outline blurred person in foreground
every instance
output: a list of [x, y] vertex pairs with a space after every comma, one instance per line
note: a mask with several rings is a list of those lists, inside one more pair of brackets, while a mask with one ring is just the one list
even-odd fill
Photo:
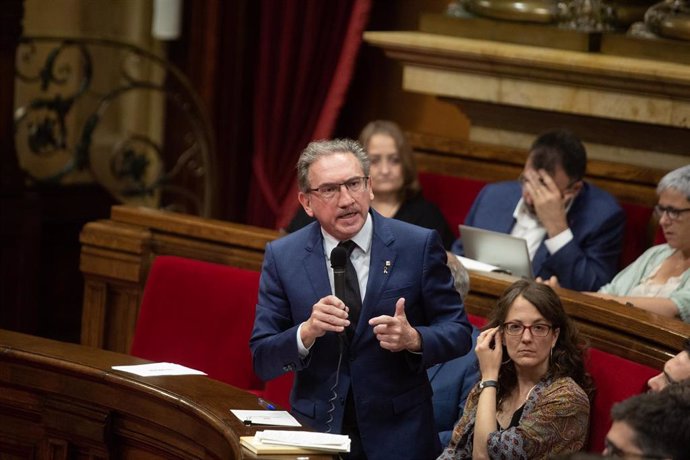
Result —
[[685, 342], [684, 349], [666, 362], [661, 373], [649, 379], [648, 384], [649, 390], [655, 392], [660, 391], [670, 385], [686, 381], [690, 381], [690, 337]]
[[634, 396], [614, 405], [611, 411], [613, 423], [606, 437], [604, 455], [627, 458], [682, 460], [690, 460], [690, 382], [685, 382], [671, 385], [658, 392], [650, 392]]
[[[437, 230], [446, 249], [450, 249], [455, 237], [443, 215], [437, 206], [423, 197], [417, 173], [413, 150], [400, 127], [394, 122], [386, 120], [376, 120], [367, 124], [360, 133], [359, 140], [360, 144], [365, 147], [371, 162], [370, 167], [371, 185], [374, 197], [370, 205], [381, 215], [424, 227]], [[290, 233], [312, 222], [314, 218], [307, 215], [303, 208], [299, 208], [286, 230]]]
[[587, 438], [590, 407], [591, 378], [585, 370], [583, 358], [585, 346], [574, 324], [566, 314], [559, 298], [550, 287], [528, 280], [519, 280], [507, 288], [498, 301], [490, 322], [477, 339], [476, 352], [480, 367], [481, 381], [470, 393], [462, 417], [454, 428], [451, 441], [438, 460], [503, 458], [520, 459], [542, 459], [554, 455], [576, 452], [583, 447]]

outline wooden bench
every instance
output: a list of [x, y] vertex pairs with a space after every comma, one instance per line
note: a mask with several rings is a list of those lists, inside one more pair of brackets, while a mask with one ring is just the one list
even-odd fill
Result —
[[[113, 206], [110, 220], [97, 221], [87, 224], [81, 234], [82, 249], [81, 268], [85, 278], [85, 297], [82, 326], [82, 343], [127, 353], [129, 349], [151, 260], [160, 255], [172, 255], [236, 266], [252, 270], [260, 270], [265, 244], [280, 236], [276, 231], [137, 207]], [[685, 339], [690, 336], [690, 324], [561, 288], [559, 294], [566, 310], [595, 350], [590, 361], [590, 368], [597, 381], [608, 383], [593, 406], [591, 448], [597, 451], [603, 442], [603, 435], [608, 428], [608, 414], [611, 404], [641, 390], [648, 375], [662, 369], [664, 362], [681, 350]], [[470, 272], [471, 290], [465, 302], [467, 312], [477, 317], [486, 318], [504, 289], [516, 279], [505, 275]], [[274, 396], [285, 398], [289, 382], [288, 376], [274, 388]], [[619, 388], [609, 383], [623, 378], [627, 386]], [[625, 372], [636, 369], [634, 378], [628, 378]]]
[[[418, 133], [408, 132], [407, 136], [415, 152], [421, 183], [425, 197], [439, 206], [454, 232], [458, 234], [458, 224], [462, 223], [482, 185], [493, 182], [516, 179], [521, 173], [528, 154], [527, 150], [514, 149], [493, 145], [474, 143]], [[656, 200], [656, 188], [658, 181], [668, 171], [593, 159], [588, 161], [586, 179], [607, 191], [617, 198], [626, 214], [627, 220], [622, 252], [619, 264], [620, 268], [627, 266], [655, 241], [657, 223], [652, 213]]]

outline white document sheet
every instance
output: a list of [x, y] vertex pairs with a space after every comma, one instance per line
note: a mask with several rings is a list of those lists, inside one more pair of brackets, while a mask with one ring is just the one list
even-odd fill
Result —
[[264, 425], [285, 426], [298, 427], [302, 425], [287, 411], [267, 410], [245, 410], [231, 409], [230, 411], [245, 424], [254, 425]]
[[112, 369], [135, 374], [144, 377], [174, 375], [206, 375], [204, 372], [190, 368], [178, 364], [163, 362], [155, 363], [136, 365], [112, 366]]

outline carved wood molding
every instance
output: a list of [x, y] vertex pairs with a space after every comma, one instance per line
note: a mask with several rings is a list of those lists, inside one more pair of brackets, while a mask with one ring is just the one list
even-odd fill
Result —
[[690, 99], [690, 67], [681, 64], [592, 53], [553, 49], [483, 40], [462, 38], [412, 31], [379, 32], [371, 31], [364, 34], [365, 42], [383, 49], [388, 56], [405, 64], [480, 75], [498, 75], [517, 79], [543, 82], [576, 87], [585, 87], [599, 90], [669, 98]]

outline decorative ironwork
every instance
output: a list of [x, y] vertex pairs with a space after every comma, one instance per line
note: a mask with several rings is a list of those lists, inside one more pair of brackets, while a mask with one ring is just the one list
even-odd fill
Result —
[[200, 99], [179, 69], [153, 53], [133, 45], [112, 40], [88, 38], [24, 37], [20, 43], [16, 71], [15, 138], [20, 164], [32, 182], [65, 184], [95, 180], [120, 201], [162, 208], [209, 217], [213, 214], [215, 193], [214, 146], [208, 118]]

